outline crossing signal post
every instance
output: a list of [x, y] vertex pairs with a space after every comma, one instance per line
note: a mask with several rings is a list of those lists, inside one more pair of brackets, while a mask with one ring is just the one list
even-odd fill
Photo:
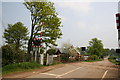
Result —
[[[119, 58], [120, 58], [120, 0], [118, 3], [118, 13], [116, 15], [116, 21], [118, 32], [118, 49], [116, 49], [116, 52]], [[120, 67], [119, 65], [118, 74], [120, 71]], [[120, 75], [118, 75], [118, 78], [120, 78]]]
[[[41, 32], [38, 38], [33, 38], [32, 41], [32, 47], [34, 47], [35, 51], [35, 59], [34, 57], [35, 61], [36, 62], [37, 62], [43, 65], [43, 54], [38, 54], [40, 53], [40, 49], [42, 46], [42, 32]], [[42, 57], [41, 58], [41, 56], [42, 56]]]
[[118, 3], [118, 13], [116, 15], [116, 24], [118, 32], [118, 49], [116, 49], [116, 53], [120, 53], [120, 49], [119, 51], [120, 47], [120, 0]]
[[116, 19], [117, 29], [120, 30], [120, 13], [117, 13], [116, 15]]
[[36, 47], [42, 47], [41, 42], [42, 44], [42, 38], [34, 38], [32, 41], [33, 45], [31, 46]]
[[[41, 22], [40, 25], [42, 27], [39, 30], [40, 33], [39, 33], [39, 35], [35, 36], [35, 38], [32, 39], [32, 47], [33, 47], [33, 50], [35, 53], [34, 54], [36, 55], [34, 57], [35, 57], [35, 62], [37, 62], [43, 65], [43, 58], [44, 58], [44, 55], [43, 54], [40, 54], [40, 51], [42, 47], [42, 44], [44, 44], [42, 43], [42, 30], [43, 30], [44, 22]], [[36, 38], [37, 37], [37, 38]]]
[[40, 32], [40, 37], [38, 38], [33, 38], [32, 41], [32, 47], [42, 47], [42, 32]]
[[120, 49], [119, 51], [120, 47], [120, 13], [117, 13], [116, 16], [116, 24], [118, 32], [118, 49], [116, 49], [116, 53], [120, 53]]

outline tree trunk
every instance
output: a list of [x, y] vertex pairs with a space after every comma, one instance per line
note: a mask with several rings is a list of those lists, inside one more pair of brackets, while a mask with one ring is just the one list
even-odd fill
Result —
[[32, 49], [32, 43], [33, 31], [33, 27], [31, 31], [31, 36], [28, 42], [28, 52], [27, 50], [28, 55], [26, 56], [28, 56], [27, 61], [31, 61], [31, 56], [30, 52]]
[[33, 22], [34, 24], [33, 20], [34, 21], [31, 17], [32, 22], [32, 26], [30, 40], [29, 38], [28, 44], [28, 48], [27, 55], [28, 53], [27, 57], [28, 55], [27, 61], [31, 61], [31, 56], [30, 52], [32, 49], [32, 41], [34, 28]]

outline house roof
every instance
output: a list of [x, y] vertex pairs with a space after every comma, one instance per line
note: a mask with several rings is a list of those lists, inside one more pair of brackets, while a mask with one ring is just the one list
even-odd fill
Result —
[[62, 53], [61, 52], [59, 49], [49, 49], [49, 51], [48, 49], [46, 53], [51, 54], [57, 55]]

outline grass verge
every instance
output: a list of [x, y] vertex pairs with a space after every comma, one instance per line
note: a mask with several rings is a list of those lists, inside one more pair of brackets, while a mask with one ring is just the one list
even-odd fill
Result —
[[2, 73], [3, 75], [15, 72], [22, 72], [27, 71], [33, 69], [35, 69], [43, 67], [44, 66], [34, 62], [23, 62], [21, 63], [16, 63], [7, 65], [2, 68]]
[[120, 65], [120, 62], [116, 62], [116, 60], [111, 58], [108, 58], [109, 61], [117, 65]]

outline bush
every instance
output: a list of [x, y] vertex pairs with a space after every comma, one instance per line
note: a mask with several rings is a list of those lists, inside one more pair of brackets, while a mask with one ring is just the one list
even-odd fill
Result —
[[117, 56], [112, 56], [107, 59], [115, 59], [120, 57]]
[[65, 53], [60, 56], [62, 58], [60, 60], [63, 62], [69, 62], [69, 54]]
[[82, 57], [81, 55], [79, 58], [79, 61], [83, 61], [84, 59], [83, 55]]
[[118, 58], [118, 56], [111, 56], [113, 57], [109, 57], [108, 60], [113, 63], [117, 65], [120, 65], [120, 62], [116, 62], [116, 58]]
[[98, 60], [100, 58], [96, 55], [92, 55], [87, 59], [90, 60]]
[[23, 62], [24, 61], [25, 53], [24, 51], [19, 49], [17, 50], [15, 49], [15, 45], [5, 45], [3, 46], [2, 47], [2, 66], [3, 66], [14, 63]]
[[23, 62], [21, 63], [16, 63], [7, 65], [2, 68], [3, 74], [6, 73], [14, 72], [19, 71], [23, 71], [29, 69], [33, 69], [38, 68], [43, 66], [39, 64], [34, 62]]
[[50, 49], [45, 53], [49, 53], [47, 54], [51, 55], [55, 54], [56, 49], [55, 51], [55, 49]]

